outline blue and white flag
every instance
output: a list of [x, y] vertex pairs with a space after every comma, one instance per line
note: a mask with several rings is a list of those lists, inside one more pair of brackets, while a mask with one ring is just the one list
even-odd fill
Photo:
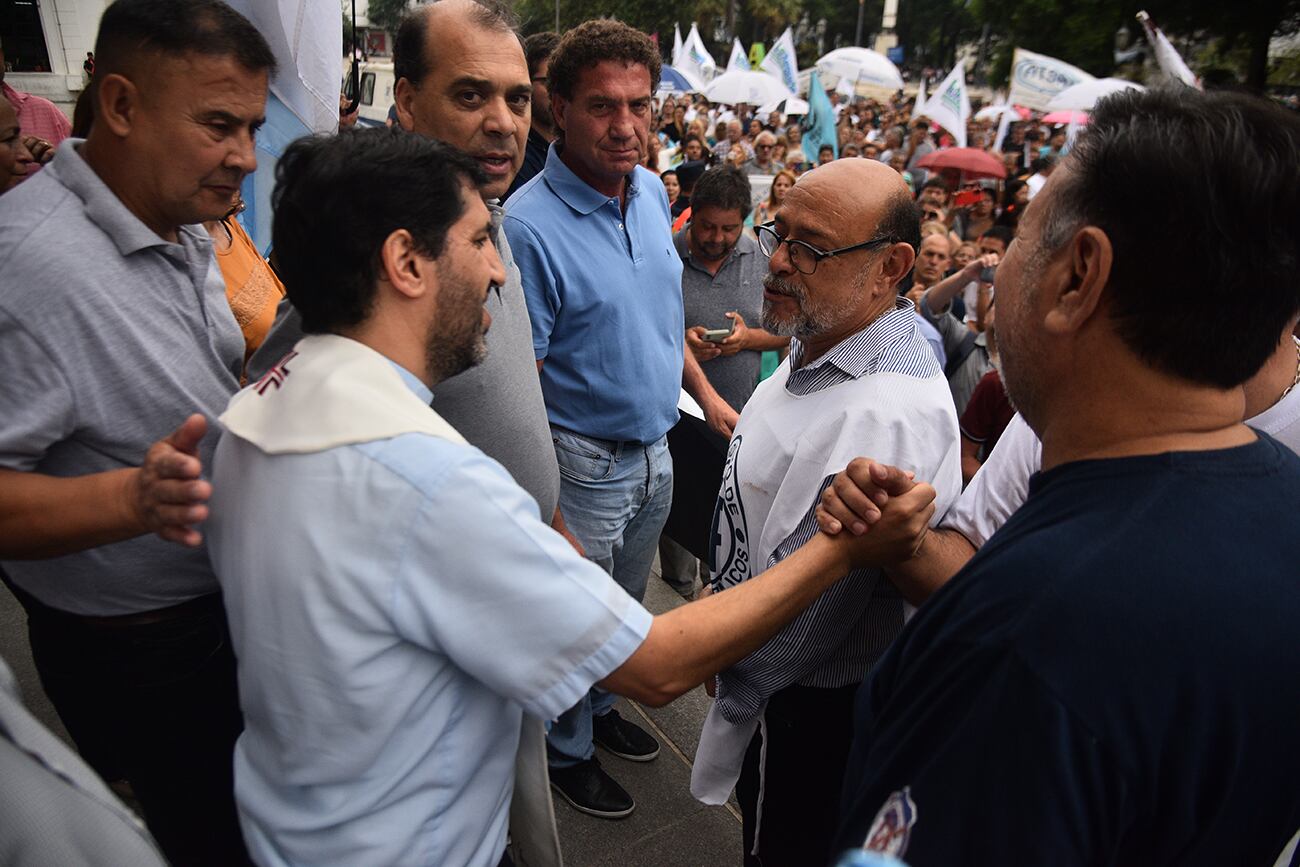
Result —
[[919, 105], [916, 111], [917, 115], [927, 117], [936, 122], [951, 134], [959, 147], [967, 147], [967, 121], [971, 113], [971, 108], [964, 77], [964, 60], [959, 60], [947, 77], [939, 84], [934, 92], [923, 105]]
[[271, 198], [278, 159], [293, 140], [314, 133], [328, 133], [337, 130], [343, 48], [338, 6], [334, 0], [228, 0], [231, 6], [248, 18], [266, 39], [278, 62], [278, 71], [271, 82], [266, 111], [267, 122], [258, 132], [256, 147], [259, 168], [243, 182], [241, 193], [247, 207], [239, 218], [259, 249], [265, 253], [271, 244]]
[[750, 71], [751, 67], [746, 53], [738, 38], [734, 38], [733, 44], [727, 66], [727, 71], [737, 70]]
[[677, 63], [673, 64], [678, 70], [693, 76], [706, 85], [714, 76], [717, 70], [717, 66], [715, 61], [704, 44], [699, 34], [697, 25], [693, 23], [683, 45], [682, 56]]
[[791, 29], [787, 28], [776, 41], [766, 55], [761, 65], [762, 70], [769, 72], [783, 82], [792, 93], [798, 93], [798, 69], [796, 53]]
[[830, 145], [838, 158], [838, 142], [834, 109], [820, 80], [819, 74], [814, 70], [810, 75], [808, 98], [808, 113], [803, 122], [802, 148], [809, 160], [816, 166], [820, 149], [825, 145]]

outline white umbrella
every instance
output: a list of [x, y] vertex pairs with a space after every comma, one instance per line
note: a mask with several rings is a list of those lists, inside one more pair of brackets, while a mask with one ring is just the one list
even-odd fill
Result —
[[794, 96], [777, 77], [764, 72], [732, 70], [719, 75], [706, 85], [704, 95], [710, 102], [728, 104], [746, 103], [752, 105], [762, 105]]
[[1082, 82], [1064, 89], [1051, 99], [1046, 108], [1048, 112], [1061, 111], [1091, 111], [1099, 100], [1106, 96], [1128, 89], [1145, 90], [1142, 86], [1129, 81], [1115, 78], [1103, 78]]
[[791, 116], [802, 116], [807, 115], [809, 108], [808, 102], [798, 97], [790, 97], [783, 100], [774, 101], [762, 106], [757, 110], [759, 115], [765, 115], [778, 110], [783, 114]]
[[903, 88], [903, 79], [897, 67], [884, 55], [866, 48], [851, 46], [836, 49], [826, 54], [816, 62], [816, 67], [823, 76], [832, 75], [860, 84], [896, 90]]
[[974, 119], [978, 121], [993, 121], [1000, 120], [1004, 114], [1011, 114], [1013, 122], [1022, 118], [1022, 114], [1010, 105], [991, 105], [981, 109], [974, 115]]

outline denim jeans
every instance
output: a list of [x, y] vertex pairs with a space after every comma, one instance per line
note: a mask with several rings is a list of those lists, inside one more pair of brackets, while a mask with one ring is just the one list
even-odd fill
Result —
[[[560, 510], [570, 531], [582, 544], [589, 559], [602, 567], [638, 602], [643, 598], [658, 539], [667, 519], [672, 499], [672, 468], [666, 437], [646, 446], [593, 439], [553, 426], [552, 435], [561, 477]], [[561, 715], [548, 733], [548, 750], [551, 766], [569, 767], [593, 756], [592, 716], [608, 713], [617, 696], [594, 686], [578, 705]]]

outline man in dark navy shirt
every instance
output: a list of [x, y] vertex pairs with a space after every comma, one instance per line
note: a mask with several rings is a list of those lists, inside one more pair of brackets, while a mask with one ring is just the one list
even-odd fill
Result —
[[998, 271], [999, 339], [1008, 394], [1042, 441], [1042, 472], [1033, 477], [1028, 501], [907, 627], [861, 689], [836, 851], [862, 848], [902, 855], [912, 867], [1006, 864], [1206, 865], [1294, 863], [1300, 825], [1300, 457], [1243, 424], [1243, 384], [1277, 351], [1278, 337], [1300, 312], [1297, 253], [1300, 249], [1300, 120], [1251, 97], [1177, 89], [1125, 94], [1100, 103], [1084, 136], [1022, 218], [1021, 232]]

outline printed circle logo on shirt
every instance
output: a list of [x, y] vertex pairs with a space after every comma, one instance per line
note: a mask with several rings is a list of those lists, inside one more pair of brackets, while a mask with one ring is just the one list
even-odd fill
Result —
[[917, 808], [910, 795], [910, 787], [906, 787], [902, 790], [892, 793], [878, 813], [869, 830], [863, 845], [863, 851], [883, 853], [896, 856], [905, 854], [910, 838], [911, 830], [917, 819]]
[[749, 557], [747, 524], [738, 481], [738, 453], [742, 444], [743, 436], [737, 435], [731, 441], [724, 469], [723, 480], [710, 533], [710, 543], [713, 555], [715, 589], [720, 590], [738, 584], [751, 576]]

